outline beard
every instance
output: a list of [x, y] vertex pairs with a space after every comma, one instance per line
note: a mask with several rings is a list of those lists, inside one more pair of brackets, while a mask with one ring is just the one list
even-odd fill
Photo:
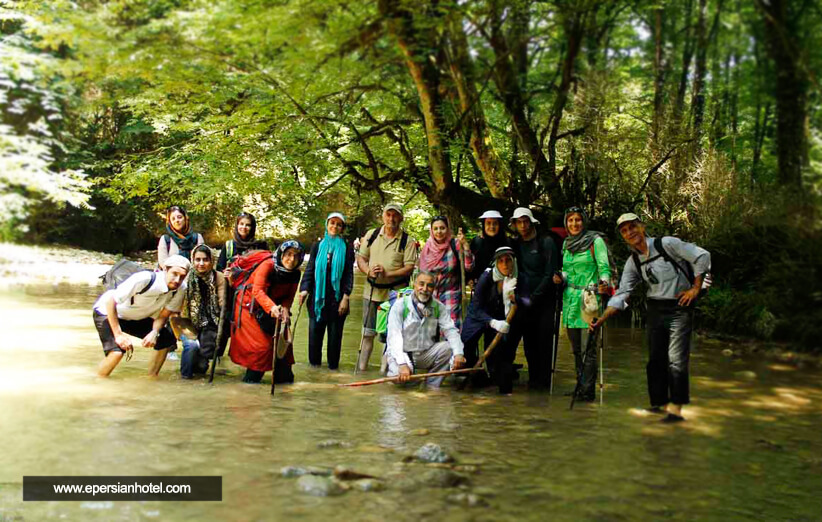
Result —
[[431, 298], [431, 294], [429, 293], [424, 293], [416, 292], [416, 297], [419, 302], [424, 304], [428, 302]]

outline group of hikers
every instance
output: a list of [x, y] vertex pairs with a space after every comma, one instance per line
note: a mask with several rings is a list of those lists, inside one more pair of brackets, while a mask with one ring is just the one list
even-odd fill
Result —
[[[577, 385], [571, 394], [579, 401], [594, 401], [597, 376], [596, 336], [607, 319], [627, 307], [630, 294], [643, 280], [647, 285], [648, 388], [651, 406], [644, 412], [663, 414], [665, 423], [683, 421], [681, 407], [689, 402], [689, 357], [695, 304], [711, 265], [708, 251], [674, 237], [648, 238], [643, 221], [634, 213], [622, 214], [615, 225], [631, 252], [617, 286], [614, 265], [602, 234], [588, 229], [588, 216], [582, 208], [570, 207], [563, 216], [565, 238], [559, 246], [552, 235], [538, 232], [539, 222], [528, 208], [517, 208], [506, 224], [502, 213], [491, 209], [479, 216], [483, 229], [469, 244], [460, 228], [455, 236], [446, 217], [437, 215], [430, 221], [429, 236], [422, 247], [402, 229], [403, 208], [391, 202], [382, 209], [382, 223], [352, 242], [343, 239], [347, 218], [338, 211], [326, 216], [324, 237], [313, 246], [303, 276], [304, 246], [291, 238], [269, 252], [267, 243], [256, 240], [256, 219], [245, 211], [236, 218], [233, 235], [222, 247], [216, 264], [213, 251], [193, 229], [186, 211], [177, 205], [167, 210], [166, 229], [158, 244], [158, 271], [138, 270], [100, 296], [94, 306], [94, 320], [106, 355], [97, 372], [106, 377], [133, 348], [129, 335], [142, 338], [143, 346], [155, 349], [148, 372], [155, 377], [180, 338], [183, 348], [180, 365], [181, 377], [191, 378], [218, 364], [229, 343], [230, 360], [246, 369], [243, 382], [260, 383], [266, 371], [273, 371], [272, 383], [293, 382], [292, 316], [296, 298], [298, 321], [304, 305], [309, 317], [308, 359], [312, 367], [321, 367], [323, 342], [327, 332], [327, 365], [332, 371], [339, 368], [344, 323], [350, 311], [355, 266], [367, 276], [363, 296], [363, 326], [355, 372], [367, 370], [378, 333], [382, 339], [381, 372], [403, 384], [421, 372], [434, 374], [486, 365], [488, 370], [468, 373], [462, 385], [498, 387], [500, 393], [510, 394], [521, 366], [514, 363], [518, 345], [523, 342], [530, 390], [550, 389], [556, 360], [556, 338], [560, 319], [574, 353]], [[433, 375], [426, 380], [428, 387], [439, 387], [446, 375]], [[473, 288], [467, 312], [463, 312], [463, 293]]]

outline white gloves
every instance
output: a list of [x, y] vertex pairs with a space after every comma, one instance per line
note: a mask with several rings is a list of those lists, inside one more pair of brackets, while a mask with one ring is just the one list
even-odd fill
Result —
[[500, 333], [504, 334], [508, 333], [510, 329], [510, 324], [503, 320], [492, 319], [490, 322], [490, 326], [495, 330]]

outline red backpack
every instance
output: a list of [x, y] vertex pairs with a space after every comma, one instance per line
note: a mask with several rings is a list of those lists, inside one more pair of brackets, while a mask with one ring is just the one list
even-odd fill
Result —
[[[242, 306], [245, 291], [253, 285], [250, 279], [255, 270], [264, 262], [273, 258], [273, 252], [266, 250], [254, 250], [246, 252], [242, 255], [235, 258], [228, 266], [230, 283], [232, 288], [235, 293], [234, 298], [235, 307]], [[237, 317], [238, 324], [234, 325], [236, 328], [240, 328], [241, 314]], [[254, 315], [254, 300], [249, 311], [253, 315]]]

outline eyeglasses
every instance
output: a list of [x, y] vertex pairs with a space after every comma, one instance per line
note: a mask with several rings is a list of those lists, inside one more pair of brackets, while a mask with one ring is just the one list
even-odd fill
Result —
[[646, 265], [645, 271], [649, 282], [652, 284], [659, 284], [659, 280], [658, 279], [655, 275], [652, 270], [652, 266], [650, 265]]

